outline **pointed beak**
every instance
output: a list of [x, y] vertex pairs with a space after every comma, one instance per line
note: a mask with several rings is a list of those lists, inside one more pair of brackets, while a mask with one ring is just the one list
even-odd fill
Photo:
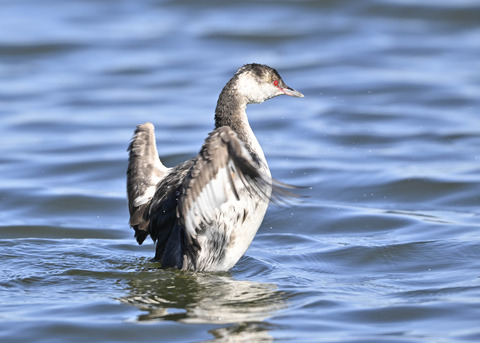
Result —
[[303, 97], [305, 96], [301, 93], [287, 86], [285, 88], [281, 88], [284, 94], [295, 97]]

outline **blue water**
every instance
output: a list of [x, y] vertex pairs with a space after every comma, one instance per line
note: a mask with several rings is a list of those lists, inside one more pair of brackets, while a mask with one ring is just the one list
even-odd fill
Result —
[[[449, 1], [211, 1], [5, 0], [0, 2], [0, 339], [5, 342], [480, 342], [480, 25], [480, 4], [475, 0]], [[219, 92], [238, 67], [251, 61], [276, 67], [287, 84], [305, 94], [303, 99], [280, 97], [247, 108], [251, 124], [265, 152], [274, 177], [287, 183], [311, 186], [310, 199], [287, 208], [271, 207], [251, 247], [231, 272], [217, 274], [165, 271], [149, 261], [155, 250], [151, 241], [138, 246], [128, 225], [125, 185], [128, 144], [136, 125], [151, 120], [156, 126], [159, 153], [167, 166], [174, 165], [196, 154], [213, 124], [213, 113]]]

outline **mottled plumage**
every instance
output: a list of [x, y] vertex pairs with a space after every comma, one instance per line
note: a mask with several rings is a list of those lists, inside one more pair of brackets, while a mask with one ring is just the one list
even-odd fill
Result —
[[264, 154], [250, 127], [245, 111], [247, 104], [260, 102], [282, 94], [299, 97], [303, 95], [285, 85], [277, 71], [265, 65], [251, 64], [241, 67], [224, 88], [219, 97], [215, 114], [215, 130], [209, 134], [197, 156], [172, 168], [167, 168], [161, 163], [156, 150], [154, 128], [150, 122], [138, 126], [129, 148], [130, 153], [127, 182], [130, 216], [130, 225], [134, 228], [137, 241], [140, 245], [149, 234], [156, 243], [155, 259], [161, 262], [162, 268], [204, 271], [223, 271], [232, 268], [249, 246], [262, 221], [270, 199], [279, 199], [293, 194], [288, 192], [288, 186], [272, 179]]

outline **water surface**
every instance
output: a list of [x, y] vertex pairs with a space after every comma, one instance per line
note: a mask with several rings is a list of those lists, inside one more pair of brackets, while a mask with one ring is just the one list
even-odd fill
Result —
[[[477, 1], [273, 1], [111, 1], [7, 0], [1, 2], [0, 21], [0, 221], [1, 270], [0, 289], [0, 338], [6, 342], [263, 342], [480, 342], [480, 210], [480, 86], [479, 5]], [[311, 186], [311, 199], [288, 208], [271, 207], [251, 247], [230, 273], [204, 274], [163, 271], [148, 260], [155, 254], [152, 242], [137, 246], [128, 223], [125, 188], [126, 150], [136, 125], [151, 120], [157, 127], [158, 150], [168, 167], [196, 154], [213, 124], [213, 112], [219, 91], [239, 66], [253, 61], [276, 67], [288, 85], [306, 94], [304, 99], [281, 97], [248, 108], [249, 117], [276, 178], [288, 183]]]

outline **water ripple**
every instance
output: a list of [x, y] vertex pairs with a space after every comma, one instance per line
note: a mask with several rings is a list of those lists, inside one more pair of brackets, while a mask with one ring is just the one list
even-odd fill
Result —
[[[358, 342], [479, 341], [478, 318], [480, 242], [478, 237], [480, 194], [479, 160], [480, 128], [478, 60], [478, 2], [474, 0], [423, 2], [389, 0], [351, 1], [247, 1], [207, 2], [158, 0], [142, 1], [22, 1], [2, 1], [0, 47], [0, 129], [1, 273], [1, 340], [11, 342], [51, 341], [148, 342], [160, 339], [171, 341], [245, 341]], [[206, 275], [159, 270], [149, 259], [154, 255], [153, 241], [138, 246], [129, 227], [125, 190], [126, 150], [136, 125], [150, 120], [156, 125], [159, 151], [166, 165], [172, 166], [196, 154], [212, 125], [217, 94], [237, 67], [250, 61], [274, 65], [289, 85], [305, 93], [305, 99], [277, 98], [248, 109], [249, 117], [275, 177], [287, 183], [306, 185], [309, 199], [286, 208], [271, 207], [251, 247], [230, 273]]]

